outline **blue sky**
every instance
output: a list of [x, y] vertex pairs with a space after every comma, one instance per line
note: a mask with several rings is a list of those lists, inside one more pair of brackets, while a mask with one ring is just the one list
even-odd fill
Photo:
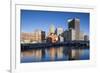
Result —
[[79, 18], [80, 20], [80, 30], [85, 33], [89, 35], [89, 16], [90, 18], [89, 13], [85, 13], [73, 12], [60, 12], [56, 11], [58, 12], [54, 11], [43, 11], [29, 10], [21, 10], [21, 32], [32, 32], [37, 29], [40, 29], [46, 32], [47, 33], [48, 33], [50, 25], [52, 24], [55, 25], [56, 28], [60, 26], [61, 27], [65, 30], [68, 29], [68, 25], [67, 20], [70, 18]]

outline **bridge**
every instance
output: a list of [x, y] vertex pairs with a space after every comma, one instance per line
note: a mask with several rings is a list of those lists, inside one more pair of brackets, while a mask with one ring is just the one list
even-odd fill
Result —
[[42, 43], [21, 43], [21, 51], [29, 50], [34, 49], [41, 49], [53, 47], [62, 47], [60, 46], [66, 47], [70, 47], [79, 48], [77, 47], [84, 48], [89, 48], [89, 41], [65, 41], [67, 42], [63, 42], [51, 43], [46, 43], [48, 42]]

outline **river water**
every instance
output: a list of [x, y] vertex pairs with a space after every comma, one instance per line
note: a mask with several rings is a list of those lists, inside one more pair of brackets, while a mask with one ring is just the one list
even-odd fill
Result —
[[77, 48], [73, 47], [75, 48], [71, 47], [51, 47], [49, 48], [45, 48], [35, 49], [24, 51], [21, 52], [21, 63], [25, 63], [36, 62], [44, 62], [59, 61], [66, 61], [81, 60], [89, 60], [90, 56], [89, 48]]

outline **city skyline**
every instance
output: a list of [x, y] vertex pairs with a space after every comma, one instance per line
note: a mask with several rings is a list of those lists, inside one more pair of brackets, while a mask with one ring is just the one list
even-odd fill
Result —
[[52, 23], [55, 27], [56, 28], [61, 27], [65, 30], [68, 29], [68, 24], [67, 20], [71, 18], [79, 18], [80, 20], [80, 30], [83, 32], [85, 32], [85, 34], [89, 35], [89, 13], [85, 13], [73, 12], [60, 12], [56, 11], [58, 12], [54, 11], [44, 11], [30, 10], [21, 10], [21, 32], [32, 32], [36, 30], [37, 29], [38, 29], [42, 30], [46, 32], [46, 35], [49, 31], [50, 26]]

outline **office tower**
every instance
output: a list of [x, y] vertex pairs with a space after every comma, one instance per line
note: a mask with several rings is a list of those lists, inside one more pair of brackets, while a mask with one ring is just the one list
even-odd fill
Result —
[[80, 19], [76, 18], [72, 18], [74, 19], [68, 19], [68, 29], [74, 29], [75, 31], [75, 39], [78, 40], [79, 40], [80, 34]]
[[54, 34], [55, 32], [55, 27], [52, 23], [52, 25], [50, 25], [49, 32], [49, 34], [52, 33]]
[[72, 40], [76, 40], [76, 36], [75, 38], [76, 34], [76, 31], [73, 29], [68, 29], [70, 30], [65, 30], [62, 34], [63, 38], [64, 36], [64, 41]]
[[39, 30], [35, 30], [34, 35], [35, 38], [33, 39], [37, 42], [43, 42], [45, 39], [45, 31]]
[[63, 32], [63, 28], [62, 27], [58, 27], [56, 30], [56, 33], [58, 36], [62, 34]]
[[74, 29], [70, 29], [69, 28], [68, 33], [67, 37], [68, 35], [67, 40], [76, 40], [76, 31]]
[[62, 34], [64, 41], [67, 41], [68, 39], [68, 30], [65, 30]]
[[80, 39], [78, 40], [84, 40], [84, 33], [82, 32], [80, 32]]
[[63, 28], [62, 27], [58, 27], [55, 32], [59, 38], [59, 42], [63, 42], [64, 40], [63, 36], [62, 38]]

